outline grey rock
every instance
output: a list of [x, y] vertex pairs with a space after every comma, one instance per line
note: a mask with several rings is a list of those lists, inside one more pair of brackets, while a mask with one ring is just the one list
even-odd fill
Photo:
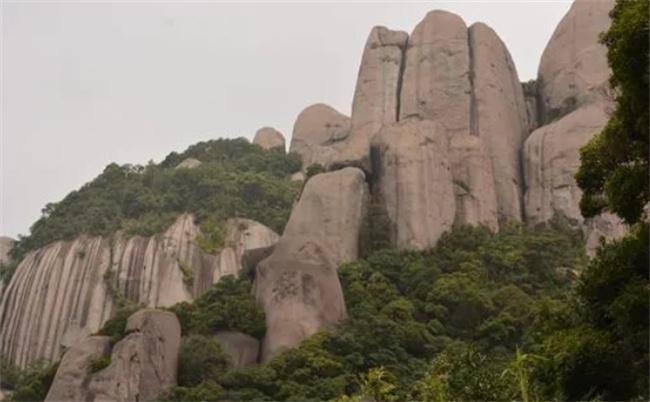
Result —
[[252, 142], [259, 145], [265, 149], [281, 149], [283, 152], [285, 149], [285, 138], [280, 132], [273, 128], [269, 127], [263, 127], [257, 131]]

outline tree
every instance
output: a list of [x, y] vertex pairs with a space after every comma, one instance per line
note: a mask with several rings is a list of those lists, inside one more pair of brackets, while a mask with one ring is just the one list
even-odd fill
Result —
[[614, 212], [630, 224], [638, 221], [643, 213], [643, 207], [649, 202], [648, 167], [649, 141], [649, 58], [648, 43], [649, 29], [648, 18], [650, 1], [645, 0], [618, 0], [611, 13], [612, 23], [608, 31], [601, 36], [601, 41], [608, 49], [608, 63], [612, 71], [610, 83], [616, 93], [615, 110], [606, 127], [580, 150], [581, 165], [576, 175], [577, 184], [584, 191], [581, 202], [581, 209], [584, 217], [592, 217], [605, 210]]

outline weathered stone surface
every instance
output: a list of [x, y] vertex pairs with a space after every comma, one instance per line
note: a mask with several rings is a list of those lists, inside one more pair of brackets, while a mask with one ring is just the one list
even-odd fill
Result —
[[603, 235], [616, 237], [624, 233], [624, 225], [614, 216], [607, 214], [585, 222], [580, 212], [579, 203], [582, 194], [573, 177], [580, 164], [579, 149], [590, 139], [601, 130], [608, 120], [608, 116], [601, 105], [592, 104], [584, 106], [555, 122], [540, 128], [531, 134], [524, 147], [524, 171], [526, 187], [525, 204], [526, 220], [531, 223], [545, 222], [557, 218], [564, 219], [575, 226], [584, 228], [588, 239], [588, 249], [593, 251], [599, 236]]
[[284, 151], [285, 149], [285, 138], [280, 132], [273, 128], [269, 127], [263, 127], [257, 131], [252, 142], [259, 145], [265, 149], [273, 149], [278, 148]]
[[197, 297], [207, 291], [215, 283], [221, 278], [228, 275], [233, 275], [237, 276], [242, 267], [242, 257], [246, 251], [253, 251], [259, 249], [263, 249], [275, 245], [279, 240], [280, 236], [267, 227], [255, 221], [241, 218], [234, 218], [227, 221], [226, 226], [226, 238], [224, 242], [224, 246], [213, 262], [210, 266], [199, 266], [211, 268], [200, 270], [195, 277], [194, 286], [194, 295]]
[[135, 313], [128, 319], [125, 331], [127, 335], [113, 347], [110, 365], [95, 373], [83, 372], [84, 366], [75, 365], [71, 363], [87, 364], [99, 348], [105, 344], [106, 338], [89, 337], [81, 344], [87, 344], [86, 348], [73, 348], [64, 356], [64, 362], [69, 363], [59, 368], [53, 385], [47, 400], [111, 401], [122, 402], [153, 400], [166, 389], [176, 384], [176, 372], [181, 339], [181, 330], [177, 317], [172, 312], [150, 309], [145, 309]]
[[[183, 215], [163, 234], [149, 238], [124, 236], [119, 233], [112, 238], [82, 236], [71, 242], [57, 242], [28, 254], [16, 271], [0, 305], [0, 349], [3, 355], [19, 367], [24, 367], [30, 362], [40, 359], [59, 361], [62, 347], [70, 346], [87, 335], [96, 332], [118, 309], [111, 296], [105, 276], [109, 268], [113, 273], [114, 287], [134, 302], [151, 307], [165, 307], [184, 301], [190, 301], [208, 289], [224, 275], [237, 274], [241, 268], [241, 258], [244, 250], [270, 246], [279, 237], [269, 229], [258, 223], [246, 220], [229, 220], [226, 244], [221, 254], [213, 255], [202, 252], [195, 241], [200, 232], [191, 215]], [[186, 274], [194, 274], [194, 283], [187, 281]]]
[[359, 238], [368, 198], [368, 191], [363, 171], [355, 168], [345, 168], [334, 172], [318, 174], [308, 180], [298, 203], [294, 208], [284, 234], [271, 255], [258, 264], [254, 290], [256, 298], [266, 312], [267, 330], [263, 346], [262, 361], [267, 361], [283, 349], [297, 346], [304, 339], [322, 327], [335, 324], [345, 317], [345, 305], [336, 267], [359, 257]]
[[[112, 355], [110, 349], [110, 337], [87, 337], [70, 349], [64, 356], [45, 401], [73, 400], [78, 401], [152, 401], [167, 388], [176, 384], [176, 372], [181, 339], [181, 330], [177, 317], [172, 312], [150, 309], [145, 309], [135, 313], [128, 319], [125, 331], [127, 335], [113, 347]], [[111, 353], [111, 363], [107, 367], [95, 373], [90, 372], [89, 365], [92, 359]]]
[[492, 169], [492, 161], [486, 150], [481, 137], [473, 136], [459, 136], [452, 137], [450, 144], [450, 157], [453, 176], [456, 205], [456, 218], [455, 223], [462, 224], [481, 224], [494, 231], [498, 231], [497, 206], [497, 201], [494, 184], [494, 177]]
[[176, 169], [184, 169], [182, 168], [188, 169], [192, 169], [197, 167], [201, 165], [203, 163], [197, 159], [193, 158], [188, 158], [179, 163], [176, 167]]
[[409, 116], [416, 116], [435, 121], [448, 136], [469, 134], [471, 85], [469, 77], [470, 65], [467, 26], [459, 16], [444, 11], [436, 10], [429, 13], [415, 28], [408, 41], [401, 92], [400, 113], [400, 120]]
[[520, 166], [520, 151], [527, 134], [527, 117], [522, 88], [512, 59], [504, 44], [493, 30], [483, 23], [475, 23], [468, 30], [471, 59], [471, 69], [473, 77], [473, 94], [471, 106], [471, 134], [482, 137], [492, 163], [499, 221], [504, 222], [509, 219], [522, 220], [521, 200], [522, 196]]
[[558, 25], [542, 55], [538, 72], [538, 82], [540, 94], [543, 124], [547, 124], [556, 117], [573, 108], [593, 102], [608, 102], [610, 98], [608, 87], [609, 70], [606, 57], [606, 47], [598, 42], [598, 35], [607, 29], [610, 23], [609, 12], [613, 8], [614, 0], [593, 1], [589, 0], [575, 0], [568, 12]]
[[257, 363], [260, 347], [260, 342], [252, 336], [239, 332], [223, 331], [214, 335], [214, 338], [217, 340], [224, 350], [230, 356], [230, 360], [233, 367], [238, 368], [245, 367]]
[[346, 165], [360, 166], [369, 171], [369, 148], [372, 137], [383, 125], [395, 122], [398, 117], [399, 93], [403, 59], [408, 36], [405, 32], [390, 30], [382, 26], [376, 26], [371, 31], [366, 43], [360, 66], [352, 108], [351, 127], [351, 135], [341, 149], [342, 153], [339, 163]]
[[571, 113], [560, 120], [540, 128], [531, 134], [525, 144], [524, 151], [524, 172], [527, 191], [525, 197], [525, 212], [527, 221], [534, 224], [551, 220], [557, 215], [573, 220], [575, 225], [582, 221], [579, 206], [581, 193], [575, 182], [573, 176], [579, 165], [579, 148], [583, 145], [599, 131], [607, 121], [608, 117], [602, 108], [596, 105], [590, 105], [581, 108]]
[[80, 401], [87, 400], [87, 391], [86, 386], [92, 375], [90, 368], [90, 362], [98, 357], [111, 355], [110, 337], [100, 336], [93, 336], [83, 338], [72, 346], [65, 354], [62, 359], [52, 384], [44, 401], [50, 401], [54, 402], [63, 401]]
[[350, 131], [350, 118], [340, 113], [326, 104], [315, 104], [304, 109], [299, 115], [294, 125], [290, 148], [290, 152], [295, 152], [301, 155], [303, 170], [315, 163], [328, 166], [339, 158], [340, 149], [334, 145], [348, 138]]
[[374, 186], [394, 226], [395, 231], [393, 238], [399, 249], [427, 249], [433, 247], [441, 234], [452, 227], [456, 212], [451, 169], [448, 157], [449, 150], [447, 139], [438, 125], [430, 121], [411, 118], [398, 123], [383, 127], [372, 141], [373, 170], [376, 180]]

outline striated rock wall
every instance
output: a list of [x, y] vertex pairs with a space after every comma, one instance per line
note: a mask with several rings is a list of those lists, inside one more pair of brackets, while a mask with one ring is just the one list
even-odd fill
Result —
[[[203, 253], [194, 241], [200, 232], [191, 215], [182, 215], [164, 234], [150, 238], [136, 236], [131, 238], [118, 234], [112, 238], [83, 236], [71, 242], [58, 242], [29, 254], [21, 263], [7, 288], [0, 309], [0, 352], [18, 366], [24, 367], [30, 362], [40, 359], [57, 362], [61, 357], [62, 348], [72, 345], [84, 336], [95, 332], [116, 312], [118, 307], [111, 292], [117, 291], [133, 302], [151, 307], [167, 307], [179, 302], [191, 300], [205, 291], [223, 275], [237, 274], [241, 267], [240, 258], [245, 250], [272, 245], [279, 238], [271, 230], [256, 222], [245, 220], [229, 221], [226, 247], [217, 256]], [[109, 284], [106, 277], [109, 269], [114, 280]]]
[[262, 361], [267, 361], [285, 348], [297, 347], [301, 341], [321, 328], [339, 322], [346, 314], [342, 291], [336, 270], [339, 265], [357, 259], [359, 255], [359, 239], [368, 199], [368, 191], [363, 171], [355, 168], [345, 168], [334, 172], [318, 174], [308, 180], [298, 203], [295, 207], [282, 237], [269, 257], [257, 264], [254, 290], [256, 298], [266, 313], [267, 330], [263, 346]]

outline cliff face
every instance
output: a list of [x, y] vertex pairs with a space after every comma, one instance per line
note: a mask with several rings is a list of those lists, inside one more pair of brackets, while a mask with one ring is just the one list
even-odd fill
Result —
[[206, 290], [222, 276], [238, 273], [241, 267], [240, 261], [244, 250], [266, 247], [276, 243], [278, 236], [269, 229], [253, 221], [235, 220], [229, 222], [226, 246], [218, 255], [203, 253], [194, 240], [201, 234], [191, 215], [182, 215], [164, 234], [149, 238], [136, 236], [128, 238], [119, 233], [110, 238], [83, 236], [71, 242], [58, 242], [28, 254], [18, 267], [6, 291], [0, 310], [0, 332], [3, 336], [0, 345], [1, 353], [21, 368], [38, 359], [56, 361], [60, 359], [62, 350], [74, 344], [85, 336], [96, 332], [117, 311], [116, 294], [120, 294], [132, 302], [150, 307], [167, 307], [179, 302], [191, 300]]

